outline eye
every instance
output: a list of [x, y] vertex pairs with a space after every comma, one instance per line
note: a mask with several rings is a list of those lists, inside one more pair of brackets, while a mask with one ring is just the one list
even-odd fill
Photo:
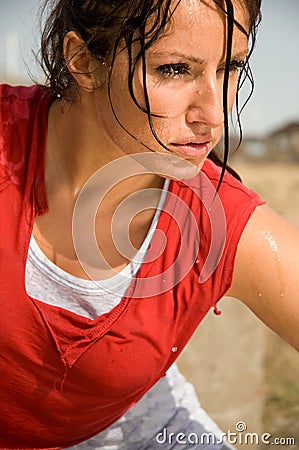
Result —
[[246, 62], [243, 60], [232, 60], [230, 64], [230, 72], [237, 72], [245, 67]]
[[[246, 64], [246, 60], [232, 60], [230, 63], [229, 69], [230, 73], [237, 73], [244, 68]], [[225, 72], [225, 64], [223, 64], [218, 70], [218, 72]]]
[[191, 68], [188, 64], [182, 63], [178, 63], [174, 64], [165, 64], [160, 66], [156, 68], [156, 71], [162, 76], [166, 78], [178, 78], [184, 75], [189, 75], [190, 73]]

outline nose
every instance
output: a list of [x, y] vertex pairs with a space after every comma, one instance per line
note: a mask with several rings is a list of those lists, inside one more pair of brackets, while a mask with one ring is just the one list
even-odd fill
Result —
[[189, 103], [186, 114], [186, 121], [190, 124], [199, 123], [213, 129], [222, 126], [224, 122], [222, 84], [215, 76], [215, 78], [211, 75], [202, 76], [199, 80], [194, 81], [194, 85], [190, 94]]

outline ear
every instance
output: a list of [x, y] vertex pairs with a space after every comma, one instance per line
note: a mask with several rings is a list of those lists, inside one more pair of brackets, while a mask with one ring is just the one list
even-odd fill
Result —
[[64, 56], [68, 69], [80, 87], [87, 91], [91, 91], [99, 84], [98, 77], [97, 65], [93, 57], [81, 37], [75, 31], [69, 31], [64, 38]]

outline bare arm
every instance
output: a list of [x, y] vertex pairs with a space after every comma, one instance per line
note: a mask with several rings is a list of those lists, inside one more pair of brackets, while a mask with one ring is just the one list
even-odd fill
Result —
[[255, 211], [245, 228], [238, 247], [232, 286], [227, 295], [240, 299], [246, 305], [267, 325], [299, 351], [299, 229], [290, 224], [266, 206], [260, 206]]

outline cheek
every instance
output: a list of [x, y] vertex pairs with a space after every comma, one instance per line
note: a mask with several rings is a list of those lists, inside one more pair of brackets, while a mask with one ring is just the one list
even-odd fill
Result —
[[157, 95], [153, 96], [152, 103], [152, 113], [157, 114], [169, 119], [173, 118], [174, 119], [182, 115], [186, 111], [187, 107], [186, 96], [181, 95], [181, 91], [174, 91], [171, 93], [166, 93], [168, 94], [162, 93], [161, 95]]
[[[139, 128], [142, 129], [147, 122], [147, 116], [138, 106], [134, 101], [129, 92], [128, 87], [127, 81], [123, 80], [121, 83], [118, 81], [114, 83], [111, 88], [111, 93], [112, 113], [116, 115], [117, 121], [126, 129], [131, 132]], [[144, 107], [144, 103], [141, 98], [140, 93], [134, 90], [137, 102], [140, 106]]]
[[[111, 97], [113, 108], [109, 108], [110, 110], [109, 118], [106, 113], [105, 118], [106, 128], [113, 140], [118, 146], [120, 142], [130, 151], [143, 150], [141, 143], [152, 149], [161, 149], [154, 138], [151, 132], [147, 114], [136, 105], [130, 95], [127, 88], [123, 89], [116, 88], [112, 92]], [[162, 141], [169, 131], [170, 124], [168, 119], [152, 117], [152, 120], [155, 131]], [[137, 102], [143, 107], [145, 107], [143, 98], [138, 91], [134, 91]]]
[[189, 90], [185, 85], [183, 88], [179, 86], [174, 87], [155, 87], [149, 90], [149, 96], [151, 108], [151, 112], [154, 114], [163, 116], [165, 118], [175, 118], [181, 116], [187, 110], [188, 106], [188, 100], [190, 96]]
[[[190, 90], [186, 83], [178, 81], [174, 82], [166, 82], [162, 83], [154, 77], [150, 75], [147, 75], [146, 84], [146, 91], [148, 98], [151, 114], [161, 116], [165, 118], [170, 118], [179, 116], [185, 111], [187, 106], [188, 92]], [[146, 108], [145, 95], [143, 86], [143, 82], [141, 70], [139, 70], [134, 79], [134, 93], [139, 104], [144, 108]]]

